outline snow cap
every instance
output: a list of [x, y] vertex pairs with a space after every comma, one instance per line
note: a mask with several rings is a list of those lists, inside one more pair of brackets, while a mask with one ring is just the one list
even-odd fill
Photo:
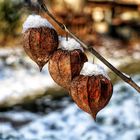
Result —
[[79, 49], [83, 52], [84, 52], [83, 48], [81, 46], [76, 40], [72, 38], [68, 38], [68, 39], [67, 41], [66, 37], [59, 37], [60, 44], [59, 48], [63, 50], [74, 51], [72, 50]]
[[103, 67], [99, 66], [99, 65], [88, 62], [85, 62], [83, 67], [80, 73], [82, 75], [89, 76], [98, 75], [102, 75], [106, 77], [108, 79], [110, 79], [107, 74]]
[[44, 27], [55, 28], [50, 24], [52, 23], [49, 23], [47, 19], [43, 18], [39, 15], [29, 15], [26, 20], [23, 24], [23, 30], [22, 31], [23, 33], [30, 28], [35, 28]]

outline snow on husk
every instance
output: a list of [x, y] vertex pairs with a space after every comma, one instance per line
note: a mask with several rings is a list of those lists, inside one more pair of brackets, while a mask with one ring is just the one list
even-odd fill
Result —
[[49, 24], [49, 21], [47, 19], [43, 18], [39, 15], [29, 15], [23, 25], [23, 32], [22, 30], [23, 34], [25, 32], [30, 28], [34, 28], [45, 27], [54, 28], [51, 24], [50, 22]]
[[[109, 104], [101, 111], [99, 113], [97, 117], [97, 122], [94, 121], [91, 116], [79, 109], [76, 104], [72, 103], [60, 111], [56, 111], [41, 115], [27, 111], [22, 112], [14, 111], [0, 112], [0, 118], [6, 117], [18, 122], [22, 121], [26, 122], [30, 122], [17, 129], [12, 125], [10, 121], [8, 122], [4, 122], [0, 124], [0, 140], [60, 140], [64, 140], [62, 139], [69, 140], [140, 140], [140, 95], [133, 89], [129, 86], [123, 82], [119, 82], [114, 85], [114, 93]], [[28, 72], [23, 71], [19, 68], [16, 70], [11, 71], [10, 67], [5, 72], [0, 68], [0, 79], [6, 80], [9, 75], [13, 77], [18, 73], [18, 69], [23, 75], [13, 80], [13, 84], [16, 83], [16, 80], [22, 81], [25, 77], [29, 78], [30, 84], [28, 81], [28, 86], [26, 85], [25, 89], [30, 88], [30, 85], [34, 84], [33, 89], [35, 85], [36, 87], [35, 81], [31, 77], [38, 75], [40, 81], [43, 77], [37, 74], [36, 70], [32, 69], [30, 65], [26, 65]], [[14, 67], [14, 62], [20, 59], [15, 59], [13, 54], [10, 60], [6, 60], [5, 64], [2, 62], [0, 62], [1, 68], [4, 66], [10, 65]], [[140, 86], [140, 75], [136, 75], [132, 77]], [[14, 92], [17, 90], [12, 88], [7, 83], [7, 90]], [[19, 93], [20, 94], [24, 91], [22, 86]], [[42, 76], [48, 76], [47, 72]], [[19, 64], [23, 65], [23, 61], [19, 63]], [[27, 82], [22, 82], [23, 85]], [[22, 85], [16, 85], [20, 87]], [[44, 77], [43, 81], [46, 79]], [[1, 95], [2, 97], [1, 92], [0, 97], [1, 99]], [[2, 86], [6, 86], [5, 84]]]
[[84, 51], [80, 44], [74, 39], [69, 37], [68, 36], [68, 41], [66, 37], [59, 37], [60, 42], [59, 47], [60, 49], [65, 50], [72, 51], [76, 49], [78, 49], [82, 51], [83, 52]]
[[94, 76], [98, 75], [102, 75], [109, 79], [109, 78], [106, 71], [105, 72], [104, 68], [99, 65], [91, 63], [92, 62], [85, 62], [83, 67], [80, 73], [81, 75], [90, 76], [96, 75]]

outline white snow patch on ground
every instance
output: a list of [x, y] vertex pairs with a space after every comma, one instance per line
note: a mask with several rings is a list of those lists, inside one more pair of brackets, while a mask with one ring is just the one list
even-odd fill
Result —
[[[2, 50], [0, 50], [0, 58], [1, 56], [0, 63], [1, 67], [0, 68], [0, 106], [5, 105], [3, 104], [9, 105], [13, 105], [22, 102], [24, 99], [29, 98], [31, 99], [33, 97], [42, 95], [50, 88], [56, 87], [57, 89], [57, 86], [52, 79], [49, 74], [47, 68], [42, 72], [40, 73], [39, 71], [32, 61], [28, 59], [23, 57], [23, 55], [21, 51], [18, 51], [18, 54], [15, 54], [15, 50], [14, 49], [12, 53], [12, 50], [7, 50], [7, 52]], [[10, 55], [8, 52], [10, 51]], [[1, 60], [4, 59], [3, 61]]]

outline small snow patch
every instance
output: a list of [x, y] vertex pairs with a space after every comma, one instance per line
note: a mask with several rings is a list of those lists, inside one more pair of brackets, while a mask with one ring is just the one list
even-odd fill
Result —
[[42, 16], [36, 15], [29, 15], [23, 25], [23, 30], [22, 31], [23, 33], [30, 28], [34, 28], [45, 27], [54, 28], [48, 21], [47, 19], [40, 17]]
[[88, 62], [85, 62], [83, 67], [80, 73], [82, 75], [88, 76], [99, 75], [103, 75], [108, 79], [110, 79], [107, 74], [103, 67], [99, 66], [99, 65]]
[[74, 51], [72, 50], [79, 49], [83, 52], [84, 52], [83, 48], [81, 46], [76, 40], [72, 38], [68, 38], [68, 40], [64, 37], [59, 37], [60, 43], [60, 47], [58, 48], [61, 48], [63, 50]]

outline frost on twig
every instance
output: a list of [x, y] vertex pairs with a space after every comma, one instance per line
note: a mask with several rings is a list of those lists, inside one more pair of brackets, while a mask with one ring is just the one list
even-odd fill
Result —
[[124, 73], [122, 74], [124, 75], [128, 78], [131, 79], [131, 78], [128, 74]]

